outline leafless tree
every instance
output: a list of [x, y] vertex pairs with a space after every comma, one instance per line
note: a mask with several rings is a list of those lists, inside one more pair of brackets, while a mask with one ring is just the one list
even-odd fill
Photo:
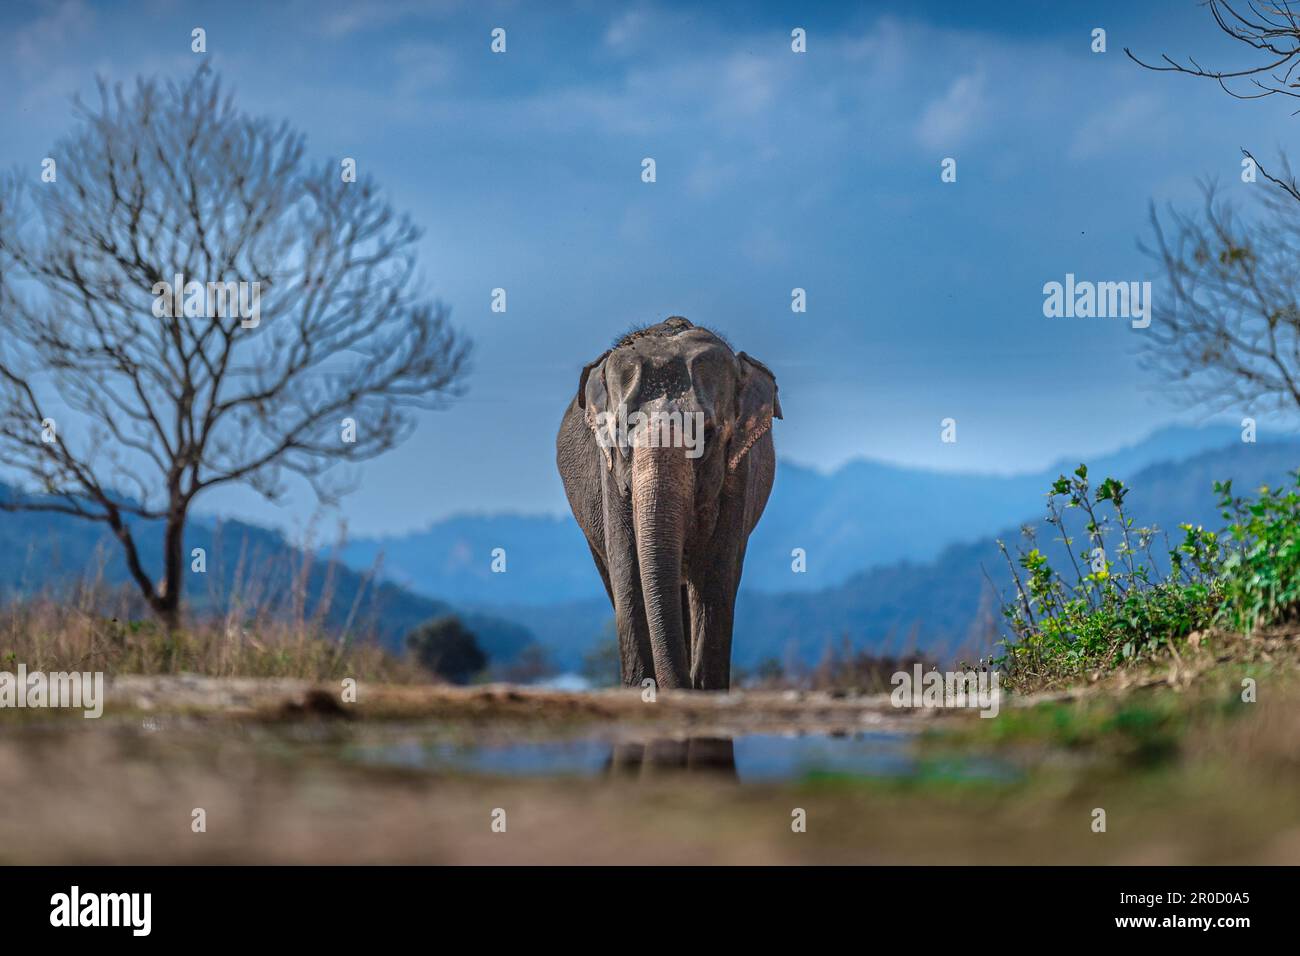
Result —
[[1194, 215], [1170, 209], [1163, 218], [1153, 209], [1151, 218], [1154, 241], [1142, 247], [1161, 262], [1169, 287], [1167, 296], [1156, 297], [1146, 351], [1147, 365], [1162, 372], [1162, 383], [1186, 399], [1215, 411], [1257, 409], [1295, 412], [1300, 409], [1300, 309], [1296, 300], [1300, 284], [1300, 205], [1280, 191], [1262, 195], [1260, 214], [1244, 220], [1206, 184], [1202, 209]]
[[[1204, 186], [1204, 208], [1196, 215], [1169, 210], [1164, 219], [1152, 208], [1153, 242], [1143, 247], [1161, 263], [1169, 283], [1170, 297], [1157, 301], [1147, 349], [1147, 360], [1189, 399], [1218, 410], [1270, 407], [1292, 412], [1300, 410], [1300, 312], [1297, 308], [1297, 291], [1300, 287], [1300, 190], [1285, 158], [1279, 175], [1267, 172], [1251, 152], [1243, 148], [1243, 165], [1264, 178], [1257, 197], [1261, 205], [1247, 217], [1239, 216], [1210, 183]], [[1189, 56], [1184, 63], [1162, 54], [1160, 65], [1145, 62], [1126, 49], [1128, 56], [1147, 69], [1212, 79], [1236, 99], [1256, 99], [1276, 95], [1299, 97], [1296, 71], [1300, 61], [1300, 17], [1286, 1], [1265, 6], [1210, 0], [1207, 6], [1221, 31], [1253, 50], [1264, 62], [1231, 71], [1208, 69]]]
[[[183, 546], [186, 521], [196, 497], [214, 487], [242, 482], [272, 500], [284, 496], [288, 476], [302, 476], [327, 501], [344, 490], [334, 466], [380, 455], [409, 436], [417, 409], [441, 407], [459, 392], [467, 366], [468, 344], [448, 323], [445, 308], [421, 297], [414, 253], [421, 231], [382, 200], [368, 177], [345, 177], [342, 162], [307, 163], [303, 137], [288, 126], [242, 113], [206, 66], [181, 83], [139, 79], [130, 91], [100, 81], [97, 105], [75, 101], [77, 126], [52, 152], [54, 182], [22, 170], [0, 182], [0, 461], [25, 479], [23, 491], [0, 506], [71, 515], [105, 523], [120, 542], [128, 570], [151, 608], [169, 629], [178, 626], [188, 557]], [[162, 535], [162, 568], [157, 582], [143, 563], [136, 539], [145, 533]], [[179, 274], [185, 293], [180, 312], [166, 293]]]

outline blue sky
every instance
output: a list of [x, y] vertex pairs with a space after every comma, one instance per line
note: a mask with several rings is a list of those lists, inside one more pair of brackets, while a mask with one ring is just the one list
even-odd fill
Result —
[[[449, 411], [428, 416], [407, 445], [366, 466], [339, 514], [353, 533], [403, 531], [457, 511], [565, 511], [553, 460], [554, 433], [582, 366], [628, 325], [678, 314], [717, 328], [776, 371], [786, 418], [775, 431], [780, 456], [826, 469], [858, 456], [949, 470], [1009, 473], [1124, 445], [1166, 422], [1200, 420], [1196, 412], [1173, 405], [1134, 359], [1141, 332], [1118, 320], [1044, 318], [1042, 285], [1070, 273], [1099, 280], [1159, 279], [1138, 248], [1151, 202], [1195, 205], [1198, 179], [1217, 176], [1230, 198], [1249, 198], [1238, 176], [1241, 146], [1269, 158], [1294, 145], [1298, 123], [1286, 102], [1234, 102], [1209, 83], [1139, 70], [1121, 48], [1243, 64], [1196, 0], [1145, 3], [710, 4], [348, 3], [13, 3], [0, 13], [0, 164], [34, 169], [71, 124], [70, 94], [91, 92], [96, 73], [126, 81], [138, 73], [181, 77], [196, 66], [189, 30], [204, 26], [210, 59], [248, 112], [291, 120], [317, 158], [349, 156], [424, 228], [423, 279], [477, 346], [468, 395]], [[302, 527], [314, 508], [305, 490], [279, 508], [234, 490], [199, 504], [290, 527]], [[791, 288], [807, 289], [808, 313], [790, 312]], [[489, 52], [492, 28], [507, 29], [507, 54]], [[790, 52], [791, 28], [807, 29], [807, 54]], [[492, 288], [507, 288], [508, 312], [490, 312]], [[958, 442], [941, 443], [939, 421], [957, 419]], [[1092, 28], [1106, 28], [1108, 53], [1090, 52]], [[957, 183], [939, 181], [944, 157], [957, 159]], [[642, 158], [656, 159], [657, 183], [640, 182]]]

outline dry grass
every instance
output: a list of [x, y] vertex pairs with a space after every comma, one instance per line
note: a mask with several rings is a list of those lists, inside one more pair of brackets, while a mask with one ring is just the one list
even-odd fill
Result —
[[192, 614], [183, 630], [170, 635], [137, 606], [128, 593], [113, 593], [97, 587], [79, 588], [70, 601], [41, 597], [12, 601], [0, 607], [0, 669], [11, 670], [20, 662], [30, 671], [92, 670], [111, 675], [196, 673], [213, 676], [287, 677], [318, 681], [342, 677], [401, 683], [428, 681], [428, 675], [413, 664], [384, 651], [371, 637], [341, 638], [331, 635], [320, 622], [300, 614], [288, 616], [254, 612], [241, 617]]
[[[365, 573], [342, 624], [326, 625], [336, 604], [342, 537], [329, 556], [319, 556], [313, 526], [290, 554], [263, 554], [238, 535], [227, 541], [217, 534], [210, 560], [213, 572], [186, 594], [185, 627], [168, 635], [133, 586], [109, 584], [108, 552], [97, 548], [75, 579], [0, 602], [0, 670], [13, 670], [21, 662], [30, 671], [92, 670], [115, 675], [199, 674], [214, 677], [262, 677], [325, 681], [345, 677], [385, 683], [430, 683], [430, 675], [407, 658], [385, 651], [361, 613], [362, 598], [374, 581], [378, 566]], [[216, 572], [226, 558], [234, 563], [230, 575]], [[313, 588], [313, 574], [323, 566], [325, 574]], [[32, 581], [43, 577], [28, 561]], [[236, 548], [223, 557], [222, 545]]]

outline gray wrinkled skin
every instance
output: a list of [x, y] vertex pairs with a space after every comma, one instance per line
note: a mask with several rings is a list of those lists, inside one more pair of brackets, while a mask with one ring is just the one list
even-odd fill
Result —
[[[557, 441], [557, 462], [571, 508], [583, 531], [616, 614], [623, 683], [635, 686], [652, 677], [660, 688], [728, 689], [734, 608], [748, 538], [768, 501], [775, 471], [772, 419], [782, 418], [775, 379], [764, 365], [741, 352], [736, 353], [715, 334], [675, 316], [659, 324], [624, 336], [613, 348], [584, 368], [574, 397], [564, 415]], [[595, 435], [600, 411], [616, 414], [621, 403], [629, 414], [637, 410], [704, 414], [703, 454], [692, 459], [684, 447], [601, 447]]]

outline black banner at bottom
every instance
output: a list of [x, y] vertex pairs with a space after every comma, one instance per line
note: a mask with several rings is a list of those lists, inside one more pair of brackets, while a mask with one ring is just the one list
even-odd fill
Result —
[[233, 867], [16, 867], [0, 870], [6, 942], [76, 933], [80, 944], [97, 937], [109, 941], [341, 943], [355, 938], [370, 944], [416, 940], [426, 933], [468, 933], [490, 941], [576, 937], [612, 939], [688, 931], [693, 939], [769, 936], [775, 930], [822, 933], [837, 925], [865, 934], [873, 943], [896, 940], [945, 950], [974, 930], [984, 939], [1033, 939], [1036, 932], [1050, 932], [1052, 940], [1123, 936], [1187, 938], [1194, 935], [1229, 943], [1242, 933], [1285, 928], [1284, 907], [1292, 910], [1294, 871], [1284, 868], [1181, 867], [1085, 868], [687, 868]]

